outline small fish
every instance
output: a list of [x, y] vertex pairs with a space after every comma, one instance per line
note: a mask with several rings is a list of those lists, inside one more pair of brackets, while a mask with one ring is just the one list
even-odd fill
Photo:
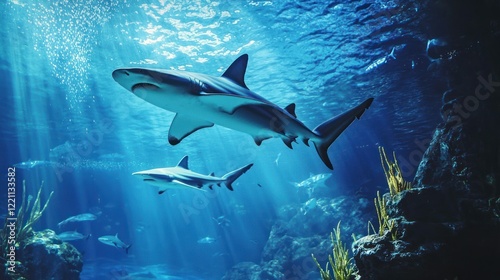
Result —
[[297, 183], [296, 182], [292, 182], [293, 185], [298, 188], [309, 187], [313, 187], [321, 185], [325, 185], [325, 181], [331, 177], [333, 175], [330, 173], [323, 173], [317, 174], [315, 175], [311, 173], [309, 178]]
[[64, 232], [57, 235], [59, 239], [60, 239], [63, 241], [67, 241], [82, 240], [82, 239], [89, 240], [87, 239], [91, 237], [91, 234], [85, 235], [82, 234], [76, 231], [66, 231], [68, 232]]
[[215, 242], [216, 240], [215, 238], [211, 237], [207, 237], [209, 236], [202, 238], [197, 241], [197, 243], [202, 244], [211, 244]]
[[307, 213], [307, 212], [315, 208], [317, 204], [317, 199], [315, 198], [311, 198], [313, 199], [310, 199], [306, 202], [304, 204], [300, 209], [300, 210], [305, 216]]
[[38, 160], [32, 160], [34, 161], [29, 160], [29, 161], [22, 162], [14, 164], [13, 166], [20, 169], [31, 169], [37, 166], [51, 166], [56, 163], [50, 161]]
[[128, 245], [126, 244], [118, 238], [118, 237], [117, 233], [115, 236], [110, 235], [104, 236], [99, 237], [98, 240], [103, 243], [120, 249], [125, 249], [125, 251], [128, 255], [128, 251], [132, 245], [133, 244]]
[[426, 50], [426, 54], [431, 61], [437, 60], [442, 58], [444, 53], [446, 53], [446, 51], [448, 44], [445, 40], [437, 38], [435, 38], [427, 41]]
[[281, 153], [279, 153], [276, 158], [275, 161], [276, 166], [279, 166], [279, 162], [281, 155]]
[[222, 227], [229, 227], [231, 225], [231, 221], [223, 215], [216, 218], [212, 218], [217, 224], [218, 225]]
[[307, 191], [309, 198], [311, 197], [316, 188], [322, 187], [326, 187], [326, 180], [327, 180], [333, 175], [330, 173], [323, 173], [317, 174], [315, 175], [311, 173], [309, 178], [306, 179], [298, 183], [294, 182], [291, 183], [297, 188], [302, 189], [308, 190]]
[[85, 213], [70, 217], [64, 220], [59, 223], [58, 224], [59, 227], [68, 223], [73, 222], [89, 221], [96, 220], [97, 218], [97, 216], [93, 214], [89, 213]]
[[379, 59], [378, 59], [367, 67], [364, 72], [368, 72], [373, 70], [377, 68], [381, 65], [387, 63], [391, 58], [395, 60], [396, 60], [395, 53], [394, 55], [395, 48], [393, 47], [391, 52], [387, 55]]

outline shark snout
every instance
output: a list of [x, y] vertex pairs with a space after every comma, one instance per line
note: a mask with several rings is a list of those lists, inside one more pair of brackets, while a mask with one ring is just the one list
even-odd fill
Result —
[[139, 171], [141, 172], [135, 172], [131, 174], [133, 175], [137, 175], [143, 178], [142, 179], [142, 180], [148, 182], [152, 182], [156, 181], [151, 175], [150, 173], [143, 171]]
[[113, 71], [112, 76], [115, 81], [119, 82], [122, 78], [130, 76], [130, 73], [125, 69], [118, 69]]
[[138, 90], [142, 90], [149, 91], [155, 90], [159, 88], [161, 83], [152, 73], [154, 74], [155, 72], [151, 70], [143, 69], [127, 68], [118, 69], [112, 72], [112, 76], [115, 81], [128, 90], [134, 93]]

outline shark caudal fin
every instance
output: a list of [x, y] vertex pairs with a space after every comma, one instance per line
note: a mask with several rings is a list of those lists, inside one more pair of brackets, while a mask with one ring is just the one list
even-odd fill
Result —
[[222, 178], [225, 179], [225, 184], [229, 190], [233, 191], [232, 183], [243, 174], [250, 169], [253, 165], [254, 164], [249, 164], [236, 170], [230, 172], [223, 176]]
[[127, 255], [130, 248], [132, 245], [131, 243], [129, 246], [128, 244], [125, 248], [125, 251]]
[[333, 170], [333, 166], [328, 156], [327, 151], [329, 147], [337, 138], [355, 119], [355, 118], [359, 119], [366, 109], [368, 109], [372, 102], [374, 98], [369, 98], [362, 103], [355, 107], [337, 116], [332, 118], [317, 126], [314, 131], [320, 138], [316, 140], [312, 140], [317, 151], [320, 157], [325, 164], [328, 168]]

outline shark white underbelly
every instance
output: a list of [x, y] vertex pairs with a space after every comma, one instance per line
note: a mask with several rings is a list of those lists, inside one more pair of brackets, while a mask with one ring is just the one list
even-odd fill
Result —
[[169, 130], [169, 143], [175, 145], [179, 143], [190, 134], [202, 128], [210, 127], [215, 124], [246, 133], [253, 137], [257, 145], [270, 138], [280, 138], [288, 147], [292, 148], [292, 143], [298, 139], [307, 145], [312, 142], [321, 158], [327, 167], [334, 169], [327, 154], [328, 147], [356, 118], [360, 118], [364, 111], [371, 105], [373, 98], [369, 98], [357, 106], [345, 112], [322, 123], [313, 130], [309, 129], [296, 117], [294, 103], [282, 108], [249, 90], [244, 81], [244, 76], [248, 60], [248, 55], [243, 55], [236, 59], [221, 77], [217, 77], [184, 71], [137, 68], [118, 69], [113, 72], [113, 78], [122, 86], [144, 100], [166, 110], [176, 113]]

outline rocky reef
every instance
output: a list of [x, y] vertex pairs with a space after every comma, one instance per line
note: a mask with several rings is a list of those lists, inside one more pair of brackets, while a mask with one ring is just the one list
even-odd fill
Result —
[[[2, 259], [6, 260], [4, 270], [0, 275], [1, 279], [25, 280], [28, 279], [51, 279], [55, 280], [59, 279], [64, 280], [78, 279], [83, 265], [81, 254], [71, 244], [61, 241], [57, 236], [54, 231], [48, 229], [38, 232], [34, 231], [32, 226], [40, 219], [47, 208], [54, 192], [52, 191], [43, 205], [41, 195], [43, 187], [43, 182], [34, 198], [27, 193], [25, 181], [23, 181], [23, 189], [22, 193], [21, 206], [18, 211], [15, 224], [6, 218], [4, 228], [0, 230], [0, 246], [2, 249]], [[15, 216], [14, 211], [10, 215]]]
[[[492, 127], [500, 122], [500, 98], [492, 95], [465, 118], [460, 118], [458, 113], [445, 114], [444, 123], [437, 128], [415, 176], [413, 189], [404, 191], [393, 197], [386, 195], [388, 216], [396, 222], [396, 241], [388, 232], [382, 236], [374, 235], [363, 238], [353, 244], [354, 257], [361, 279], [495, 279], [500, 273], [500, 266], [490, 264], [492, 260], [497, 260], [500, 252], [500, 204], [498, 180], [499, 176], [500, 140], [498, 130]], [[470, 95], [446, 92], [444, 99], [443, 111], [461, 105]], [[491, 80], [494, 76], [484, 77]]]
[[48, 229], [38, 232], [34, 232], [33, 235], [25, 239], [20, 245], [18, 252], [16, 268], [16, 273], [10, 273], [8, 279], [58, 279], [65, 280], [80, 279], [80, 275], [83, 265], [82, 257], [79, 251], [72, 245], [59, 239], [54, 231]]
[[342, 219], [342, 229], [347, 235], [342, 238], [351, 242], [350, 233], [366, 234], [366, 222], [374, 217], [374, 211], [372, 203], [366, 198], [358, 197], [341, 196], [333, 198], [328, 197], [312, 198], [299, 205], [289, 205], [281, 207], [276, 221], [272, 227], [268, 240], [264, 248], [260, 263], [243, 262], [236, 265], [226, 273], [223, 279], [232, 280], [247, 279], [319, 279], [320, 275], [310, 253], [312, 253], [321, 261], [327, 260], [327, 256], [331, 249], [330, 233], [338, 221]]
[[[449, 89], [443, 94], [441, 111], [443, 122], [437, 128], [418, 168], [413, 184], [413, 189], [402, 192], [393, 197], [386, 195], [388, 216], [395, 222], [396, 239], [389, 233], [364, 237], [353, 244], [354, 259], [359, 272], [358, 279], [497, 279], [500, 272], [498, 261], [500, 254], [500, 188], [498, 182], [500, 178], [500, 133], [498, 127], [500, 120], [500, 77], [497, 64], [500, 45], [500, 30], [498, 14], [493, 15], [488, 11], [500, 9], [499, 4], [492, 1], [461, 1], [457, 2], [443, 1], [439, 4], [454, 13], [453, 18], [445, 18], [457, 33], [447, 32], [447, 54], [451, 49], [460, 55], [442, 62], [438, 67], [448, 79]], [[466, 2], [475, 7], [474, 11], [468, 10]], [[465, 27], [459, 31], [456, 26]]]

